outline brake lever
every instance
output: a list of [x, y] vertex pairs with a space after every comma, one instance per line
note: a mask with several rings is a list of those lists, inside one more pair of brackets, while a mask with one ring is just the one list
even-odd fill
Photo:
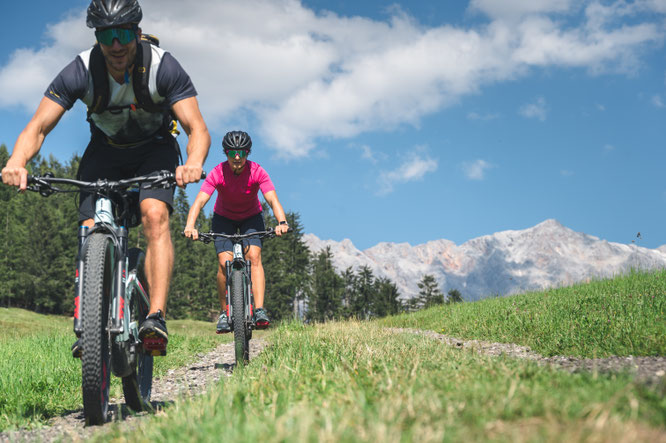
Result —
[[48, 197], [55, 192], [52, 187], [49, 183], [39, 178], [33, 176], [30, 179], [32, 183], [25, 188], [31, 191], [37, 192], [44, 197]]

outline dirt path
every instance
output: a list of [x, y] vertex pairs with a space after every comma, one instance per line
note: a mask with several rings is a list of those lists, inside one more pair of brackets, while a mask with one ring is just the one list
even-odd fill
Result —
[[[582, 359], [562, 356], [544, 357], [523, 346], [512, 344], [494, 343], [477, 340], [463, 340], [429, 331], [410, 329], [388, 328], [395, 333], [409, 333], [423, 335], [459, 349], [468, 349], [485, 355], [498, 356], [505, 355], [513, 357], [534, 360], [542, 364], [550, 364], [572, 372], [583, 370], [605, 372], [627, 370], [634, 373], [638, 381], [651, 385], [666, 383], [666, 357], [614, 357], [595, 359]], [[207, 354], [201, 354], [195, 363], [169, 371], [167, 375], [153, 381], [152, 405], [159, 410], [179, 397], [198, 395], [204, 392], [221, 378], [231, 376], [234, 360], [233, 343], [221, 345]], [[95, 434], [106, 431], [104, 427], [84, 427], [83, 412], [80, 410], [52, 419], [47, 427], [36, 430], [28, 430], [0, 433], [0, 443], [15, 442], [83, 441]], [[111, 420], [121, 420], [128, 426], [140, 419], [146, 414], [129, 415], [121, 399], [112, 399]], [[262, 339], [253, 339], [251, 349], [251, 358], [255, 358], [268, 344]]]
[[[214, 350], [206, 354], [199, 354], [196, 362], [186, 366], [170, 370], [166, 376], [154, 379], [151, 402], [154, 408], [158, 410], [180, 397], [198, 395], [205, 392], [211, 385], [217, 382], [223, 377], [230, 377], [233, 370], [234, 362], [233, 343], [227, 343], [219, 346]], [[83, 441], [94, 434], [106, 431], [103, 426], [85, 427], [84, 423], [83, 410], [78, 410], [52, 419], [47, 427], [35, 430], [22, 430], [5, 433], [0, 433], [0, 442], [43, 442], [66, 441]], [[129, 426], [134, 422], [141, 419], [146, 413], [131, 416], [124, 405], [123, 399], [112, 398], [110, 408], [110, 420], [121, 420]], [[251, 352], [250, 359], [255, 358], [268, 345], [264, 339], [252, 339], [250, 348]]]
[[402, 333], [412, 333], [426, 336], [456, 348], [473, 350], [481, 354], [496, 356], [505, 355], [513, 357], [534, 360], [542, 364], [550, 364], [572, 372], [583, 371], [616, 372], [626, 370], [633, 373], [638, 381], [650, 385], [657, 385], [662, 382], [666, 384], [666, 357], [662, 356], [654, 357], [622, 357], [614, 356], [605, 358], [587, 359], [562, 356], [544, 357], [527, 347], [514, 344], [493, 343], [477, 340], [464, 340], [430, 331], [412, 329], [390, 328], [393, 332]]

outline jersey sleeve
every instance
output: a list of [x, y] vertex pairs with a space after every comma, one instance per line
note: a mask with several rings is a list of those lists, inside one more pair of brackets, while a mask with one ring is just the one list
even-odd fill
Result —
[[205, 180], [200, 189], [200, 192], [203, 192], [209, 195], [213, 195], [216, 189], [217, 184], [220, 182], [220, 175], [222, 172], [220, 166], [218, 165], [207, 175]]
[[158, 70], [156, 79], [157, 83], [157, 90], [160, 95], [165, 98], [164, 103], [170, 106], [177, 102], [187, 98], [196, 96], [197, 92], [189, 76], [178, 62], [170, 53], [166, 52], [163, 57]]
[[275, 188], [267, 172], [259, 165], [256, 172], [256, 179], [259, 184], [261, 191], [264, 196], [268, 192], [275, 190]]
[[71, 109], [77, 99], [83, 99], [86, 93], [88, 86], [88, 73], [80, 56], [75, 59], [60, 72], [48, 87], [44, 95], [48, 98], [62, 106], [67, 110]]

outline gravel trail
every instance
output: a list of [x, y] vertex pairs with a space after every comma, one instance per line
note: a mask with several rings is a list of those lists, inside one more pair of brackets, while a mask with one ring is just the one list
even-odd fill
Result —
[[395, 333], [409, 333], [423, 335], [446, 344], [455, 348], [472, 350], [481, 354], [495, 356], [506, 355], [512, 357], [533, 360], [541, 364], [549, 364], [571, 372], [586, 371], [609, 372], [628, 371], [634, 374], [637, 380], [648, 385], [657, 385], [661, 383], [666, 383], [666, 357], [662, 356], [650, 357], [636, 357], [632, 356], [624, 357], [615, 356], [591, 359], [562, 356], [545, 357], [533, 351], [529, 347], [513, 344], [495, 343], [478, 340], [464, 340], [430, 331], [413, 329], [389, 328]]
[[[211, 385], [216, 383], [223, 377], [231, 376], [235, 362], [233, 343], [224, 343], [206, 354], [198, 354], [195, 363], [171, 370], [164, 376], [153, 380], [151, 404], [158, 411], [168, 404], [179, 398], [203, 394]], [[26, 442], [83, 441], [94, 434], [106, 431], [103, 426], [84, 427], [83, 410], [77, 410], [51, 419], [48, 426], [33, 430], [22, 430], [0, 433], [0, 442]], [[109, 420], [122, 421], [131, 427], [133, 422], [142, 419], [147, 413], [131, 415], [129, 410], [125, 407], [123, 398], [112, 398], [110, 402], [110, 415]], [[250, 349], [250, 358], [256, 358], [267, 345], [266, 341], [262, 339], [252, 339]]]

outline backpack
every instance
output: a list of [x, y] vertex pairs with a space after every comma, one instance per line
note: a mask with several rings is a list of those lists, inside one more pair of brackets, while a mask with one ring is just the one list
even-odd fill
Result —
[[92, 105], [88, 107], [88, 120], [93, 113], [100, 114], [110, 109], [124, 109], [128, 107], [134, 110], [140, 108], [153, 113], [163, 112], [168, 109], [165, 105], [154, 103], [151, 97], [149, 86], [150, 71], [152, 56], [151, 44], [159, 47], [159, 38], [149, 34], [142, 34], [141, 39], [137, 45], [137, 51], [132, 76], [133, 89], [137, 104], [126, 106], [108, 106], [110, 92], [106, 63], [98, 42], [91, 51], [89, 66], [89, 71], [93, 79], [93, 98]]

